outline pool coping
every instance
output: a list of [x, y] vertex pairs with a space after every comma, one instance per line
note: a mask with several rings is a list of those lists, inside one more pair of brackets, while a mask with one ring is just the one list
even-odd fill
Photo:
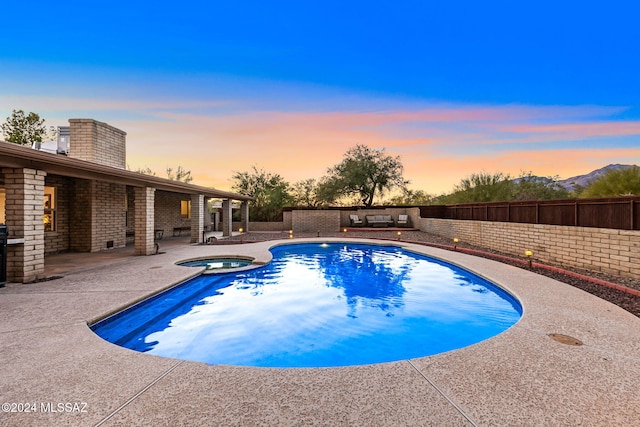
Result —
[[[34, 402], [38, 411], [2, 414], [2, 425], [137, 425], [142, 424], [315, 425], [631, 425], [640, 418], [640, 397], [636, 392], [640, 377], [640, 319], [623, 310], [580, 290], [526, 270], [470, 255], [411, 243], [352, 238], [310, 238], [219, 246], [183, 246], [167, 249], [163, 255], [125, 258], [112, 264], [70, 273], [61, 279], [27, 285], [11, 285], [0, 289], [0, 308], [5, 318], [0, 327], [3, 383], [0, 387], [3, 402]], [[519, 322], [498, 336], [463, 349], [412, 360], [356, 367], [305, 369], [250, 368], [214, 366], [141, 354], [106, 343], [92, 333], [86, 324], [198, 274], [198, 268], [176, 266], [175, 261], [225, 253], [254, 257], [259, 262], [269, 262], [268, 248], [276, 244], [342, 241], [396, 245], [467, 268], [511, 292], [522, 303], [523, 315]], [[579, 339], [584, 345], [572, 346], [555, 341], [548, 334], [560, 334]], [[86, 403], [85, 412], [75, 411], [65, 403]], [[62, 411], [53, 412], [60, 402]]]

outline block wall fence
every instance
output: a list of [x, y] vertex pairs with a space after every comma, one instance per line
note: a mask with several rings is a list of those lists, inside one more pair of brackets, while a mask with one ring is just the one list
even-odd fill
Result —
[[524, 257], [525, 250], [531, 250], [535, 261], [555, 265], [575, 267], [581, 269], [640, 279], [640, 231], [636, 231], [583, 227], [462, 220], [420, 218], [419, 230], [452, 239], [457, 237], [461, 242], [497, 251], [519, 257]]
[[300, 232], [334, 232], [340, 230], [340, 211], [334, 210], [313, 210], [309, 211], [301, 210], [295, 210], [291, 212], [291, 217], [292, 225], [290, 229], [295, 233]]
[[[292, 230], [295, 232], [339, 232], [345, 227], [350, 227], [350, 221], [349, 215], [358, 214], [362, 220], [367, 215], [384, 214], [391, 215], [395, 220], [399, 214], [406, 214], [410, 217], [412, 226], [416, 227], [419, 219], [419, 208], [379, 208], [375, 209], [362, 209], [344, 210], [338, 209], [316, 210], [309, 209], [297, 210], [289, 210], [283, 212], [283, 221], [279, 222], [249, 222], [249, 231], [287, 231]], [[237, 221], [233, 223], [233, 229], [237, 231], [241, 225]]]
[[[382, 208], [378, 209], [328, 210], [295, 210], [283, 212], [283, 222], [250, 222], [249, 231], [256, 231], [337, 232], [349, 225], [349, 214], [357, 214], [363, 219], [365, 215], [378, 214], [390, 214], [395, 218], [400, 214], [409, 214], [412, 226], [422, 231], [452, 239], [456, 237], [463, 243], [500, 252], [524, 259], [524, 250], [532, 250], [534, 260], [552, 265], [558, 265], [640, 279], [640, 231], [636, 231], [583, 227], [482, 221], [421, 218], [419, 214], [419, 208]], [[234, 229], [237, 230], [238, 223], [234, 223]]]
[[[419, 218], [419, 208], [376, 208], [378, 209], [329, 210], [313, 210], [309, 209], [297, 210], [289, 210], [283, 212], [283, 221], [279, 222], [249, 222], [249, 231], [265, 232], [270, 231], [287, 231], [292, 230], [295, 232], [339, 232], [345, 227], [350, 227], [350, 221], [349, 215], [358, 214], [363, 221], [366, 215], [384, 214], [391, 215], [395, 220], [399, 214], [406, 214], [410, 217], [412, 226], [416, 228]], [[237, 231], [241, 225], [237, 221], [233, 223], [233, 229]]]

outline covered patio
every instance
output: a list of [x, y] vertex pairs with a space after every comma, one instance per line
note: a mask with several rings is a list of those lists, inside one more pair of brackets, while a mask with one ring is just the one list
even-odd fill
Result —
[[[157, 251], [157, 240], [174, 234], [190, 236], [190, 243], [201, 243], [205, 237], [205, 230], [216, 230], [229, 237], [232, 232], [232, 207], [239, 202], [241, 225], [245, 231], [249, 229], [249, 197], [237, 194], [147, 175], [120, 168], [66, 156], [48, 153], [10, 143], [0, 142], [0, 222], [8, 225], [9, 235], [7, 281], [27, 283], [44, 278], [45, 256], [65, 252], [96, 252], [125, 247], [128, 240], [133, 243], [135, 255], [151, 255]], [[209, 200], [217, 200], [221, 206], [213, 216], [208, 207]], [[219, 218], [221, 223], [212, 223], [212, 218]]]

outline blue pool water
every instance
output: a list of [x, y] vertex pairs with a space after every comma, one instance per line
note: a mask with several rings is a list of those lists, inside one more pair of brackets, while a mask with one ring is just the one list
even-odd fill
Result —
[[513, 296], [484, 279], [456, 266], [392, 246], [335, 243], [287, 244], [272, 248], [273, 258], [271, 263], [253, 270], [215, 275], [201, 275], [91, 326], [99, 336], [120, 346], [156, 355], [216, 364], [270, 367], [329, 367], [379, 363], [431, 355], [467, 346], [494, 336], [516, 323], [522, 314], [521, 306]]

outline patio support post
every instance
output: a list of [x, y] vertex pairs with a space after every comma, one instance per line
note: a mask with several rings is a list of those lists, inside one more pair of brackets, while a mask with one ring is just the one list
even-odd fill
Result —
[[154, 240], [154, 225], [155, 219], [154, 214], [155, 188], [145, 187], [137, 187], [134, 189], [135, 199], [135, 236], [134, 251], [135, 255], [151, 255], [155, 253]]
[[191, 195], [191, 243], [203, 243], [204, 219], [204, 195], [200, 194]]
[[228, 237], [232, 236], [232, 204], [230, 199], [224, 199], [222, 203], [222, 227], [223, 237]]
[[45, 250], [44, 227], [44, 209], [43, 205], [44, 195], [44, 188], [46, 172], [39, 170], [23, 168], [6, 168], [1, 170], [4, 176], [4, 184], [6, 192], [5, 221], [11, 239], [23, 239], [25, 243], [20, 243], [8, 246], [7, 255], [7, 280], [14, 282], [29, 283], [43, 277], [45, 264], [44, 255]]
[[242, 226], [244, 232], [248, 232], [249, 230], [249, 205], [248, 201], [243, 201], [241, 204], [241, 209], [240, 207], [241, 215], [241, 228]]

